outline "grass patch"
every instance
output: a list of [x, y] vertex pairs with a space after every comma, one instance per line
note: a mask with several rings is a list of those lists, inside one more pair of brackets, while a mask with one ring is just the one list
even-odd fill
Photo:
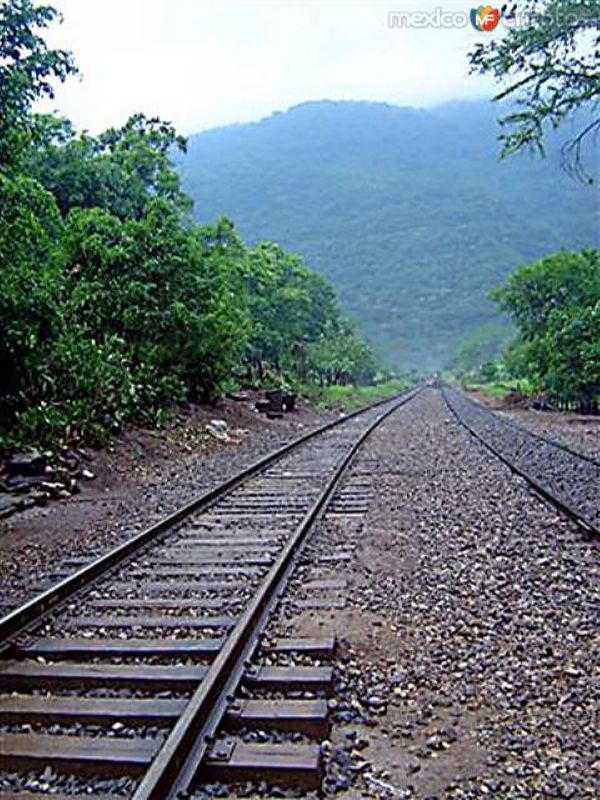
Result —
[[314, 385], [303, 385], [300, 389], [301, 396], [323, 408], [337, 408], [349, 411], [407, 391], [413, 384], [412, 380], [400, 378], [369, 386], [360, 386], [350, 385], [342, 386], [336, 385], [321, 387]]
[[524, 395], [530, 395], [534, 393], [532, 387], [526, 380], [512, 381], [499, 381], [483, 382], [467, 381], [462, 384], [466, 391], [475, 391], [492, 398], [502, 399], [512, 392], [517, 392]]

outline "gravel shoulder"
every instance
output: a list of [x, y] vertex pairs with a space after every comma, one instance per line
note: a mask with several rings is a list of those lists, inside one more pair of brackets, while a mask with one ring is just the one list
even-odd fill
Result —
[[591, 526], [600, 531], [600, 464], [550, 439], [540, 437], [493, 412], [459, 392], [450, 388], [443, 388], [442, 394], [452, 412], [478, 437], [512, 465], [571, 509]]
[[340, 643], [331, 742], [325, 744], [328, 766], [327, 792], [341, 797], [420, 798], [595, 798], [598, 790], [597, 755], [593, 732], [599, 696], [593, 682], [598, 624], [598, 544], [531, 492], [527, 485], [473, 440], [451, 416], [438, 393], [429, 390], [395, 414], [374, 434], [355, 462], [354, 469], [374, 472], [375, 495], [360, 526], [341, 524], [339, 519], [325, 520], [320, 533], [322, 548], [352, 548], [353, 558], [330, 573], [349, 578], [345, 607], [280, 619], [287, 634], [335, 633]]
[[[199, 493], [217, 484], [283, 444], [338, 416], [337, 412], [325, 412], [304, 404], [282, 419], [271, 420], [255, 412], [252, 398], [246, 401], [222, 400], [215, 406], [198, 406], [181, 411], [169, 427], [161, 432], [129, 428], [110, 450], [91, 452], [90, 466], [97, 479], [82, 484], [81, 493], [67, 500], [53, 502], [44, 508], [34, 507], [0, 522], [0, 613], [5, 613], [51, 585], [61, 574], [73, 572], [74, 564], [99, 556], [192, 499]], [[218, 441], [205, 431], [210, 419], [224, 419], [228, 424], [229, 442]]]

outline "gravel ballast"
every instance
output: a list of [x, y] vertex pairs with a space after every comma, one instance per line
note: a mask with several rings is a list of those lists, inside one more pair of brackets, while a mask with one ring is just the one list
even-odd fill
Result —
[[499, 409], [499, 416], [512, 421], [536, 434], [552, 439], [600, 462], [600, 416], [582, 415], [572, 413], [540, 411], [520, 408], [512, 409]]
[[333, 730], [325, 748], [328, 777], [325, 793], [341, 797], [420, 798], [596, 798], [598, 781], [594, 721], [599, 697], [593, 682], [595, 663], [593, 644], [598, 622], [597, 543], [546, 503], [457, 423], [437, 391], [428, 390], [385, 422], [359, 454], [353, 469], [374, 469], [376, 492], [359, 531], [337, 518], [321, 525], [315, 539], [323, 548], [353, 546], [354, 559], [334, 570], [348, 579], [347, 608], [281, 618], [286, 635], [336, 635], [340, 643], [336, 669], [338, 692], [332, 703]]

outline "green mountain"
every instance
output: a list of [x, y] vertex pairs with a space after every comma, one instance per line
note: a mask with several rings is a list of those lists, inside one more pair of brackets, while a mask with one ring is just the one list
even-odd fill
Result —
[[326, 101], [305, 103], [257, 122], [212, 130], [190, 137], [188, 154], [179, 164], [186, 190], [195, 198], [197, 218], [205, 222], [223, 214], [232, 218], [247, 241], [269, 239], [303, 255], [308, 265], [325, 273], [336, 285], [345, 308], [389, 364], [431, 369], [447, 364], [461, 342], [476, 329], [502, 332], [495, 306], [486, 295], [516, 267], [553, 251], [598, 245], [598, 196], [594, 188], [580, 186], [560, 171], [556, 152], [545, 160], [522, 157], [498, 161], [496, 109], [489, 102], [451, 103], [428, 111], [379, 103]]

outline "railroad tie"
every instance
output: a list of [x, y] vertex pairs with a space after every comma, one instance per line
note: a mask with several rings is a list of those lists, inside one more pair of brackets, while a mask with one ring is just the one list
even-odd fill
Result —
[[328, 708], [326, 699], [298, 700], [273, 700], [252, 699], [235, 701], [228, 708], [225, 724], [229, 730], [236, 730], [245, 726], [293, 732], [302, 732], [310, 736], [324, 738], [327, 733], [327, 718]]
[[291, 666], [287, 667], [279, 666], [249, 666], [244, 675], [244, 684], [255, 690], [280, 691], [288, 691], [301, 690], [331, 692], [333, 683], [333, 671], [331, 666]]
[[0, 662], [0, 679], [5, 689], [71, 687], [102, 687], [106, 685], [128, 687], [140, 687], [156, 689], [160, 687], [167, 689], [186, 689], [193, 688], [203, 679], [207, 668], [203, 666], [167, 666], [157, 665], [66, 663], [59, 662], [46, 664], [33, 661], [13, 661]]
[[203, 769], [203, 779], [210, 781], [233, 782], [253, 780], [298, 787], [310, 790], [319, 789], [321, 778], [320, 749], [318, 745], [282, 744], [250, 744], [239, 741], [231, 742], [224, 741], [218, 744], [207, 759]]
[[88, 638], [41, 638], [16, 646], [15, 653], [18, 657], [39, 656], [60, 659], [96, 658], [161, 656], [166, 657], [187, 657], [191, 656], [214, 657], [223, 645], [223, 638], [174, 639]]
[[11, 769], [39, 769], [49, 765], [59, 769], [84, 774], [114, 776], [143, 774], [150, 764], [160, 745], [160, 741], [143, 738], [130, 739], [111, 737], [88, 737], [26, 733], [0, 734], [0, 751]]

